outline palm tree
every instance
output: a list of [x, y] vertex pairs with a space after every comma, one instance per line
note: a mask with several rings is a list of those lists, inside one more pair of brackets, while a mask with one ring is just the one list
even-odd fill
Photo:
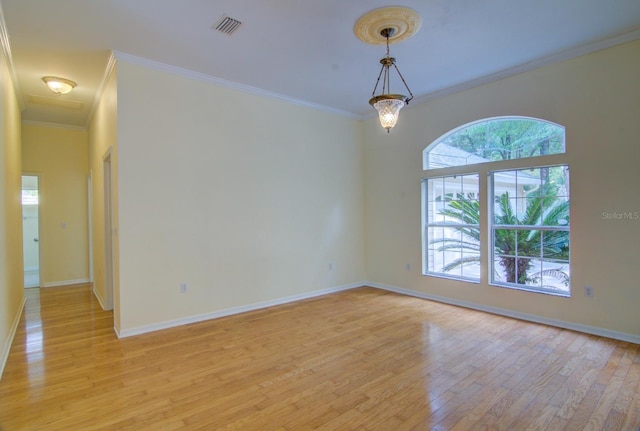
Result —
[[[519, 229], [505, 228], [494, 230], [494, 254], [505, 272], [506, 282], [522, 284], [536, 280], [543, 276], [552, 276], [560, 279], [563, 284], [568, 285], [569, 277], [565, 272], [557, 269], [549, 269], [530, 274], [532, 257], [542, 256], [546, 259], [568, 260], [569, 254], [569, 239], [567, 231], [559, 230]], [[506, 226], [559, 226], [567, 222], [569, 215], [569, 201], [558, 199], [554, 187], [545, 185], [528, 196], [525, 212], [519, 217], [514, 213], [508, 191], [495, 198], [496, 208], [494, 224]], [[432, 240], [431, 244], [439, 244], [439, 251], [463, 250], [473, 252], [447, 263], [441, 271], [447, 272], [457, 267], [471, 263], [478, 263], [480, 259], [480, 233], [477, 227], [456, 226], [457, 224], [472, 225], [479, 225], [479, 204], [477, 200], [471, 200], [459, 193], [456, 200], [448, 201], [448, 207], [438, 213], [449, 219], [457, 220], [450, 226], [462, 233], [462, 239], [442, 238]]]

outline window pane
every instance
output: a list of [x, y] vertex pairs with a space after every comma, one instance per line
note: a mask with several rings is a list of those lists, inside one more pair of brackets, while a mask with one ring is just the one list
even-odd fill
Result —
[[[569, 293], [569, 203], [568, 170], [567, 166], [557, 166], [505, 171], [491, 174], [494, 194], [492, 237], [493, 255], [492, 282], [565, 295]], [[538, 226], [535, 230], [527, 226]], [[509, 193], [515, 193], [515, 197]]]
[[547, 231], [542, 234], [543, 250], [543, 255], [542, 257], [548, 260], [556, 260], [568, 263], [569, 257], [569, 231]]
[[509, 276], [515, 273], [515, 257], [503, 255], [496, 255], [492, 266], [493, 270], [492, 281], [500, 283], [513, 282], [516, 276]]
[[532, 118], [520, 117], [505, 117], [485, 120], [465, 125], [446, 134], [432, 143], [424, 152], [424, 169], [435, 169], [444, 167], [457, 166], [540, 156], [565, 153], [565, 131], [564, 127], [545, 121]]
[[547, 289], [561, 293], [569, 294], [569, 268], [568, 264], [562, 264], [557, 262], [543, 261], [542, 264], [542, 270], [540, 275], [541, 287]]
[[533, 274], [539, 272], [540, 268], [539, 260], [532, 259], [528, 258], [517, 257], [515, 260], [516, 264], [515, 273], [515, 283], [521, 285], [526, 286], [530, 286], [534, 287], [536, 284], [532, 275]]
[[518, 256], [531, 257], [536, 257], [540, 258], [542, 253], [542, 243], [541, 232], [536, 230], [517, 230], [518, 246]]
[[516, 255], [517, 241], [516, 237], [517, 233], [517, 230], [511, 229], [495, 229], [494, 232], [494, 246], [495, 254], [499, 255], [514, 256]]
[[427, 258], [426, 272], [457, 278], [469, 278], [479, 280], [479, 262], [480, 258], [479, 249], [479, 174], [470, 174], [430, 179], [426, 181], [427, 228]]

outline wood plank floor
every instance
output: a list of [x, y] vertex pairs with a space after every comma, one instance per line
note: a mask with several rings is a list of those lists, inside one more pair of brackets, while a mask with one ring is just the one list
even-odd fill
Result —
[[637, 430], [640, 425], [640, 346], [464, 309], [369, 288], [361, 288], [253, 312], [118, 340], [113, 333], [112, 313], [102, 311], [87, 286], [27, 290], [27, 304], [0, 385], [0, 430], [336, 430]]

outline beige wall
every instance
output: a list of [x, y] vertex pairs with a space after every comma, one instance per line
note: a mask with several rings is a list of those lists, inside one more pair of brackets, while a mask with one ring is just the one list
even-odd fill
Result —
[[[518, 314], [535, 316], [543, 319], [563, 321], [640, 337], [640, 320], [637, 306], [640, 302], [640, 285], [637, 274], [640, 255], [640, 220], [605, 220], [602, 213], [625, 212], [640, 212], [640, 181], [638, 131], [640, 115], [640, 40], [538, 69], [403, 110], [397, 126], [388, 136], [374, 119], [366, 122], [365, 168], [366, 249], [367, 274], [369, 279], [379, 284], [489, 309], [493, 307]], [[548, 162], [569, 161], [571, 177], [571, 237], [572, 297], [563, 298], [490, 286], [485, 273], [481, 284], [470, 284], [421, 275], [421, 186], [423, 149], [434, 140], [451, 129], [475, 120], [502, 115], [522, 115], [549, 120], [567, 126], [567, 156], [549, 157]], [[584, 285], [594, 286], [594, 298], [585, 298]], [[406, 271], [406, 262], [412, 265], [412, 271]]]
[[[121, 329], [124, 333], [227, 309], [341, 286], [364, 280], [362, 205], [363, 191], [361, 122], [285, 102], [220, 87], [215, 85], [121, 61], [118, 66], [118, 151]], [[189, 283], [189, 293], [179, 293], [179, 282]]]
[[22, 172], [39, 173], [40, 209], [40, 244], [41, 250], [40, 275], [42, 287], [87, 282], [89, 278], [88, 245], [88, 209], [87, 196], [88, 150], [87, 132], [81, 130], [26, 124], [22, 126]]
[[[117, 258], [118, 254], [117, 245], [117, 145], [117, 70], [114, 68], [110, 75], [88, 131], [89, 139], [89, 163], [92, 180], [92, 251], [94, 278], [94, 292], [105, 309], [114, 309], [114, 326], [118, 331], [120, 318], [119, 313], [119, 296], [117, 280]], [[113, 218], [114, 249], [115, 263], [114, 292], [108, 292], [105, 287], [105, 228], [104, 159], [106, 155], [110, 155], [112, 165], [113, 203], [115, 207]]]
[[20, 124], [20, 111], [3, 51], [0, 49], [0, 376], [1, 376], [21, 312], [24, 298], [24, 291], [22, 241], [21, 175]]

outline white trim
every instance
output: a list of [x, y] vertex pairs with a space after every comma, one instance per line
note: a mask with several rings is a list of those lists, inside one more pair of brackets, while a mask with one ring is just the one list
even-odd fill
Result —
[[53, 128], [72, 130], [81, 131], [87, 131], [86, 127], [57, 123], [49, 122], [45, 122], [30, 120], [22, 120], [22, 125], [29, 125], [46, 127]]
[[89, 129], [90, 125], [92, 121], [98, 106], [101, 100], [108, 81], [111, 75], [115, 69], [116, 63], [116, 58], [113, 51], [112, 51], [109, 56], [102, 79], [98, 87], [92, 104], [87, 115], [85, 125], [85, 129]]
[[87, 224], [88, 228], [87, 232], [88, 238], [88, 250], [89, 254], [88, 258], [89, 264], [89, 280], [92, 284], [94, 281], [93, 250], [93, 228], [92, 230], [93, 222], [92, 210], [93, 206], [93, 188], [92, 171], [90, 168], [87, 178], [87, 216], [88, 222]]
[[122, 330], [115, 327], [114, 328], [118, 338], [123, 338], [189, 324], [233, 315], [266, 308], [329, 294], [365, 286], [364, 282], [358, 282], [349, 284], [327, 288], [306, 293], [245, 305], [225, 309], [213, 312], [176, 319]]
[[110, 311], [105, 307], [105, 303], [103, 298], [102, 297], [96, 289], [94, 284], [92, 287], [92, 291], [94, 295], [98, 301], [102, 309], [106, 311]]
[[26, 302], [26, 296], [23, 295], [21, 303], [15, 317], [8, 336], [0, 353], [0, 377], [1, 379], [4, 369], [4, 368], [8, 359], [12, 344], [16, 334], [17, 330]]
[[113, 213], [114, 209], [113, 176], [112, 151], [111, 145], [105, 153], [102, 158], [103, 190], [103, 222], [104, 238], [103, 242], [104, 250], [104, 272], [105, 276], [104, 283], [104, 303], [107, 311], [114, 308], [115, 299], [116, 280], [114, 252], [114, 217]]
[[294, 98], [255, 87], [226, 80], [202, 73], [171, 65], [140, 57], [130, 54], [118, 51], [112, 51], [118, 61], [124, 61], [128, 63], [135, 64], [155, 70], [209, 83], [251, 94], [262, 96], [287, 102], [295, 105], [307, 107], [321, 111], [335, 114], [349, 118], [358, 120], [362, 120], [366, 117], [354, 113]]
[[366, 285], [372, 287], [397, 293], [466, 308], [517, 319], [581, 332], [637, 344], [640, 344], [640, 334], [634, 334], [616, 331], [598, 327], [544, 317], [497, 307], [483, 305], [461, 300], [440, 296], [373, 282], [367, 282]]
[[[490, 74], [427, 94], [415, 97], [405, 109], [437, 99], [452, 95], [457, 93], [519, 74], [530, 71], [549, 65], [554, 64], [618, 45], [640, 39], [640, 27], [628, 32], [609, 38], [583, 45], [578, 46], [528, 62]], [[364, 119], [370, 119], [377, 116], [377, 112], [373, 112], [364, 116]]]
[[18, 77], [13, 61], [8, 32], [2, 8], [0, 4], [0, 43], [7, 65], [12, 82], [17, 101], [20, 109], [20, 111], [24, 110], [25, 104]]
[[81, 284], [85, 284], [89, 283], [89, 279], [88, 278], [84, 278], [80, 279], [66, 280], [55, 282], [42, 283], [42, 287], [46, 288], [51, 287], [55, 287], [72, 285]]
[[210, 313], [198, 315], [122, 330], [114, 325], [114, 330], [118, 338], [123, 338], [194, 323], [266, 308], [360, 287], [370, 287], [428, 300], [522, 320], [604, 337], [633, 343], [640, 344], [640, 335], [621, 332], [598, 327], [548, 318], [497, 307], [480, 305], [467, 301], [439, 296], [369, 281], [363, 281], [292, 296], [241, 306], [226, 309]]

